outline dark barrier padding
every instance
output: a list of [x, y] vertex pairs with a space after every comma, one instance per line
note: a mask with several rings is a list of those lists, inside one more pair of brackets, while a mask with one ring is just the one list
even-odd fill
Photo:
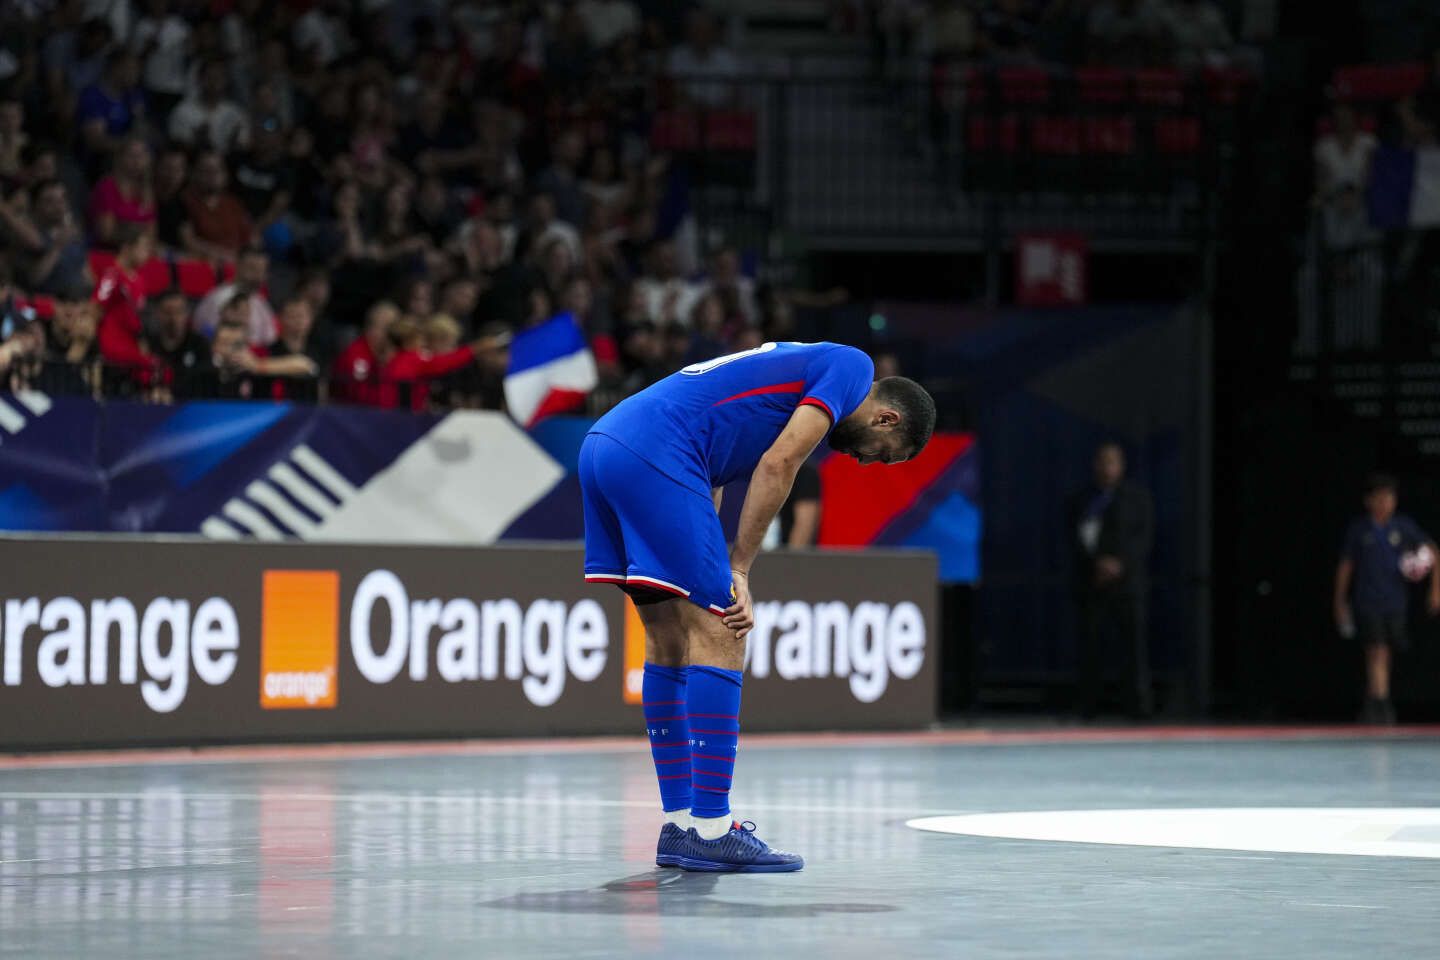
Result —
[[[619, 591], [584, 585], [577, 547], [416, 547], [57, 538], [0, 541], [0, 749], [294, 739], [573, 734], [641, 731], [636, 672], [643, 659], [643, 633]], [[934, 719], [936, 692], [936, 563], [929, 553], [872, 551], [766, 554], [755, 565], [757, 627], [751, 638], [745, 693], [745, 730], [894, 728], [922, 726]]]

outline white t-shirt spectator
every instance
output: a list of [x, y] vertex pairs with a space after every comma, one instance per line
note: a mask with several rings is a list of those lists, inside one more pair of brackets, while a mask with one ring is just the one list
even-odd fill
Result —
[[1233, 39], [1222, 11], [1209, 0], [1194, 0], [1190, 2], [1171, 0], [1160, 9], [1160, 17], [1176, 49], [1176, 62], [1182, 66], [1192, 66], [1227, 52], [1233, 47]]
[[692, 310], [700, 295], [700, 288], [679, 277], [662, 280], [651, 277], [640, 277], [635, 283], [645, 310], [646, 318], [657, 325], [673, 323], [688, 328], [690, 323]]
[[318, 6], [313, 8], [297, 21], [293, 29], [293, 41], [295, 48], [303, 51], [309, 48], [315, 48], [320, 65], [330, 65], [349, 49], [348, 39], [343, 24], [338, 20], [328, 15]]
[[196, 145], [203, 141], [224, 155], [248, 143], [248, 124], [244, 112], [233, 102], [224, 99], [209, 107], [197, 98], [187, 98], [179, 103], [171, 113], [168, 130], [171, 139], [187, 145]]
[[552, 221], [547, 227], [536, 236], [533, 245], [534, 249], [541, 250], [553, 239], [560, 239], [567, 245], [575, 261], [579, 262], [583, 254], [581, 239], [579, 233], [571, 224], [558, 219]]
[[146, 89], [163, 94], [182, 97], [188, 88], [188, 46], [191, 29], [181, 17], [168, 15], [159, 20], [145, 16], [137, 22], [130, 47], [138, 54], [143, 54], [153, 41], [155, 45], [144, 59], [143, 84]]
[[1347, 148], [1333, 133], [1321, 137], [1313, 147], [1318, 179], [1317, 189], [1327, 192], [1340, 185], [1347, 184], [1363, 190], [1368, 178], [1368, 166], [1377, 142], [1373, 134], [1363, 131], [1358, 131]]
[[[250, 311], [246, 326], [248, 342], [253, 346], [267, 346], [277, 340], [278, 322], [272, 307], [261, 293], [251, 293], [249, 300]], [[213, 340], [223, 306], [238, 292], [238, 285], [232, 282], [216, 287], [200, 301], [193, 314], [192, 323], [196, 331]]]
[[703, 53], [687, 45], [681, 45], [672, 50], [668, 62], [668, 71], [679, 83], [681, 88], [690, 100], [701, 105], [715, 107], [723, 105], [734, 98], [735, 88], [733, 81], [739, 78], [741, 61], [727, 49], [717, 46]]
[[596, 48], [604, 49], [626, 34], [637, 32], [641, 21], [635, 4], [629, 0], [583, 0], [577, 7], [577, 13], [584, 25], [589, 38]]

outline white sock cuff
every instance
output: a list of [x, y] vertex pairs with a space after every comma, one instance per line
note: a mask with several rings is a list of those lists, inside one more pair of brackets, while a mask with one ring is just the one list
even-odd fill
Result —
[[730, 831], [733, 820], [729, 814], [721, 817], [711, 818], [691, 817], [691, 824], [702, 838], [708, 840], [716, 840]]

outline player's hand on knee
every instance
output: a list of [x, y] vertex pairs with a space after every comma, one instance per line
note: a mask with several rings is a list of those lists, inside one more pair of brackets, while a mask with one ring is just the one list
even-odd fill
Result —
[[754, 623], [750, 591], [748, 585], [748, 575], [739, 571], [732, 571], [732, 584], [735, 598], [735, 602], [724, 611], [723, 624], [735, 633], [737, 639], [743, 639], [753, 627]]

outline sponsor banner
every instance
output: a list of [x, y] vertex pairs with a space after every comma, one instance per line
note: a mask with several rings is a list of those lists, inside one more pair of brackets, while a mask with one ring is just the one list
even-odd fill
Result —
[[[644, 658], [644, 628], [620, 591], [584, 584], [581, 551], [573, 546], [472, 548], [59, 538], [0, 541], [0, 564], [8, 573], [0, 594], [0, 749], [326, 738], [585, 734], [641, 730], [637, 674]], [[936, 691], [936, 560], [927, 553], [870, 551], [768, 554], [754, 568], [757, 624], [747, 644], [745, 730], [890, 728], [922, 726], [934, 718]]]

